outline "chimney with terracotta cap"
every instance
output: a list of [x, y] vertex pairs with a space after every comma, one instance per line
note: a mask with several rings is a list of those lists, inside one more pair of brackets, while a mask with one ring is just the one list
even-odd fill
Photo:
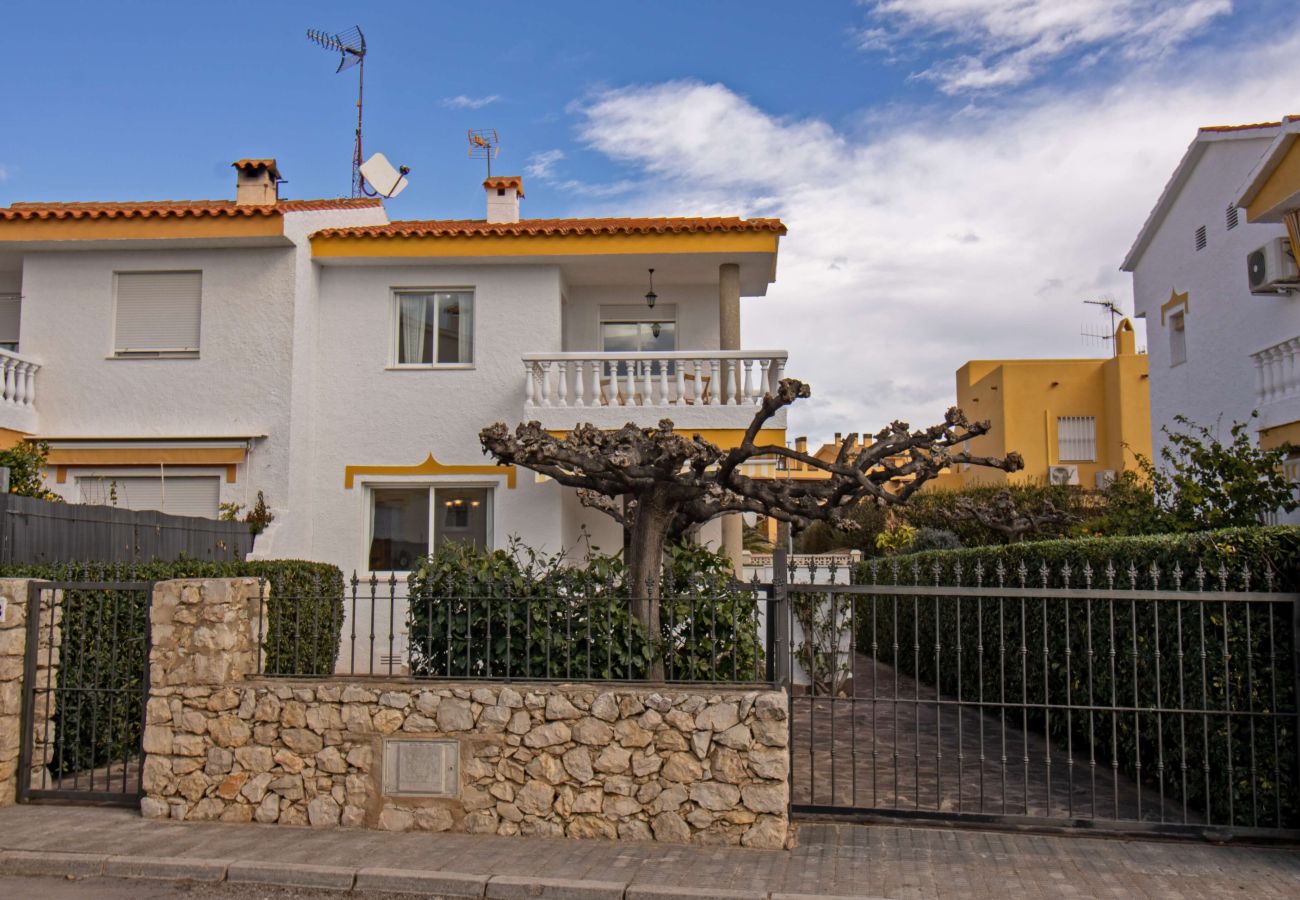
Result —
[[491, 223], [514, 223], [520, 221], [519, 202], [524, 196], [522, 178], [517, 176], [495, 176], [489, 178], [483, 183], [487, 196], [486, 222]]
[[236, 205], [272, 205], [278, 203], [278, 184], [282, 180], [274, 159], [242, 159], [232, 164], [237, 171]]

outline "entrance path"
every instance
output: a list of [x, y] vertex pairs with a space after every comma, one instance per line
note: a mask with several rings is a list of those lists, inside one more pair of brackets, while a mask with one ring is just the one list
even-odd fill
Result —
[[[1149, 787], [1140, 787], [1108, 762], [1090, 760], [1086, 744], [1047, 740], [1042, 734], [1022, 730], [1021, 710], [983, 713], [974, 705], [959, 704], [947, 694], [938, 699], [935, 689], [863, 654], [854, 653], [853, 697], [795, 697], [793, 704], [793, 800], [797, 804], [943, 813], [974, 813], [1052, 818], [1159, 822], [1193, 826], [1203, 821], [1200, 815]], [[1074, 713], [1091, 725], [1099, 745], [1109, 745], [1112, 721], [1108, 714]]]
[[[502, 837], [144, 820], [131, 810], [47, 805], [0, 808], [0, 894], [6, 894], [3, 876], [68, 874], [206, 878], [213, 881], [280, 884], [313, 881], [321, 887], [390, 889], [405, 875], [407, 885], [447, 896], [525, 897], [584, 897], [590, 900], [629, 900], [657, 897], [776, 898], [804, 894], [894, 898], [1111, 898], [1292, 898], [1300, 896], [1300, 849], [1272, 848], [884, 826], [802, 824], [796, 850], [776, 851], [516, 837]], [[198, 896], [221, 898], [221, 888]]]

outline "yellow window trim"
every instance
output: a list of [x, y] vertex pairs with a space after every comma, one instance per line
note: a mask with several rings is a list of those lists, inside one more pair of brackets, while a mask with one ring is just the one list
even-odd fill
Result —
[[1189, 296], [1187, 292], [1177, 294], [1176, 290], [1171, 289], [1171, 297], [1160, 308], [1162, 325], [1166, 324], [1167, 315], [1179, 306], [1183, 307], [1184, 314], [1186, 314], [1189, 308]]
[[483, 465], [447, 465], [440, 463], [430, 452], [425, 461], [416, 465], [350, 465], [345, 467], [344, 489], [353, 489], [356, 476], [378, 475], [385, 476], [429, 476], [436, 475], [477, 476], [496, 476], [505, 475], [508, 489], [515, 489], [517, 481], [517, 471], [515, 466]]

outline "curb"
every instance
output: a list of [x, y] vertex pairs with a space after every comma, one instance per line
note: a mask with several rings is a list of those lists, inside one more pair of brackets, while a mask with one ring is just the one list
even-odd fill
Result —
[[545, 900], [623, 900], [627, 885], [623, 882], [616, 882], [536, 878], [525, 876], [493, 876], [488, 880], [485, 895], [488, 900], [531, 900], [536, 897]]
[[225, 873], [226, 880], [231, 883], [243, 883], [276, 886], [311, 888], [343, 891], [352, 890], [357, 872], [353, 868], [304, 864], [276, 864], [247, 861], [237, 861], [228, 863]]
[[676, 898], [683, 900], [768, 900], [768, 893], [760, 890], [737, 890], [702, 888], [656, 884], [628, 884], [625, 890], [624, 900], [672, 900]]
[[109, 858], [105, 855], [68, 852], [49, 853], [34, 851], [10, 850], [0, 853], [0, 874], [28, 876], [96, 876], [102, 874], [105, 861]]
[[431, 870], [410, 870], [373, 867], [358, 869], [353, 890], [383, 891], [402, 893], [411, 893], [450, 898], [480, 898], [484, 896], [489, 877], [485, 875], [469, 875]]
[[151, 857], [111, 856], [104, 860], [102, 875], [120, 878], [183, 880], [199, 882], [221, 882], [225, 877], [230, 860], [209, 860], [178, 857]]

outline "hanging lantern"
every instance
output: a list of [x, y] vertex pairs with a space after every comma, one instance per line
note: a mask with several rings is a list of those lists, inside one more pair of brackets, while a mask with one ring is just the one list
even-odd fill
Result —
[[645, 299], [650, 309], [653, 309], [657, 300], [657, 295], [654, 291], [653, 284], [653, 278], [654, 268], [649, 268], [649, 290], [645, 295]]
[[657, 339], [660, 337], [661, 331], [661, 323], [657, 322], [653, 322], [651, 328], [653, 337]]

